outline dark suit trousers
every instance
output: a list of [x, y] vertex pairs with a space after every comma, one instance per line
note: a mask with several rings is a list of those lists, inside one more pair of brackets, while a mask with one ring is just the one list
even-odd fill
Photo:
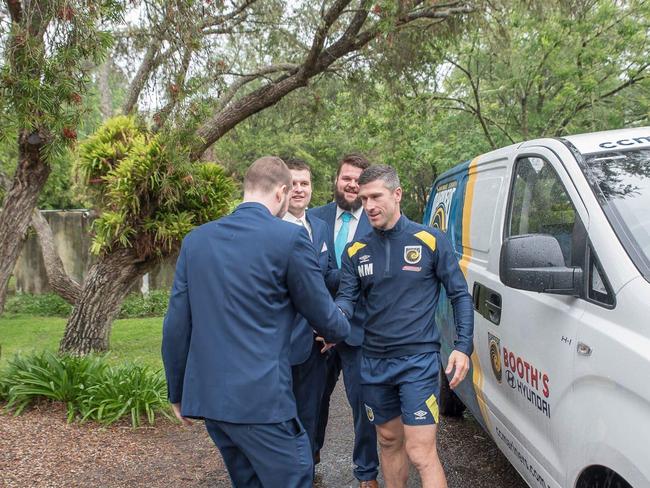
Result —
[[316, 451], [315, 439], [318, 427], [318, 421], [322, 399], [325, 390], [327, 365], [326, 362], [328, 354], [322, 354], [320, 350], [323, 344], [314, 340], [311, 353], [308, 359], [304, 362], [298, 365], [292, 367], [293, 390], [296, 401], [298, 416], [309, 438], [313, 455]]
[[209, 434], [221, 453], [229, 473], [234, 488], [311, 488], [313, 481], [313, 460], [307, 435], [297, 419], [274, 424], [236, 424], [205, 419], [205, 424]]
[[354, 470], [354, 476], [359, 480], [373, 480], [377, 478], [379, 462], [377, 448], [376, 430], [367, 418], [363, 401], [360, 380], [361, 346], [350, 346], [345, 343], [339, 343], [330, 353], [327, 363], [328, 368], [327, 375], [326, 387], [321, 406], [318, 431], [316, 437], [316, 450], [320, 450], [324, 443], [325, 432], [328, 420], [330, 397], [338, 380], [339, 372], [343, 372], [344, 382], [347, 399], [352, 409], [353, 415], [355, 436], [353, 454], [353, 462], [356, 466]]

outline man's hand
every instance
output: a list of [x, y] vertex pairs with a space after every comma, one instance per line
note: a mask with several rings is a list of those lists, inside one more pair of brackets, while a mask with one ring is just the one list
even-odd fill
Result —
[[323, 354], [336, 345], [335, 343], [327, 343], [323, 337], [319, 336], [317, 336], [315, 340], [318, 342], [322, 342], [323, 346], [320, 351], [322, 355]]
[[184, 425], [188, 426], [192, 425], [192, 421], [188, 418], [181, 415], [181, 403], [173, 403], [171, 404], [173, 412], [177, 419]]
[[449, 384], [453, 390], [465, 377], [469, 369], [470, 363], [469, 357], [465, 354], [455, 349], [450, 355], [447, 367], [445, 372], [448, 376], [455, 369], [454, 375]]

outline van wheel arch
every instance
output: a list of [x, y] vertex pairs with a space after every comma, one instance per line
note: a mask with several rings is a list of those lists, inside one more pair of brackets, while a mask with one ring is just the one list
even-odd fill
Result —
[[450, 387], [448, 379], [445, 373], [444, 369], [441, 364], [440, 375], [440, 387], [439, 410], [440, 414], [450, 417], [461, 417], [466, 408], [460, 399]]
[[604, 466], [598, 465], [587, 467], [580, 475], [575, 486], [577, 488], [633, 488], [624, 478], [614, 471]]

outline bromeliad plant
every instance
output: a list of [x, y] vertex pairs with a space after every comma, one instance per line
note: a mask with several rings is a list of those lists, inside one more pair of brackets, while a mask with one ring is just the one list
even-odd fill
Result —
[[135, 117], [119, 116], [108, 121], [92, 136], [80, 144], [77, 171], [81, 185], [86, 189], [97, 217], [93, 225], [94, 235], [91, 250], [97, 257], [78, 293], [60, 348], [62, 353], [85, 354], [92, 351], [108, 350], [110, 325], [120, 309], [121, 303], [136, 279], [153, 267], [160, 259], [172, 255], [177, 251], [184, 236], [194, 227], [218, 218], [228, 212], [235, 185], [218, 164], [209, 162], [191, 163], [188, 154], [181, 149], [186, 146], [178, 142], [175, 135], [163, 132], [154, 133]]
[[117, 248], [133, 248], [141, 259], [168, 255], [176, 250], [181, 239], [195, 226], [220, 217], [228, 210], [233, 188], [230, 179], [224, 175], [223, 169], [215, 163], [190, 163], [186, 155], [177, 152], [173, 141], [166, 143], [164, 135], [152, 134], [133, 117], [121, 116], [108, 120], [98, 132], [80, 145], [77, 169], [82, 183], [86, 187], [99, 216], [93, 224], [95, 233], [91, 250], [96, 255], [106, 254]]

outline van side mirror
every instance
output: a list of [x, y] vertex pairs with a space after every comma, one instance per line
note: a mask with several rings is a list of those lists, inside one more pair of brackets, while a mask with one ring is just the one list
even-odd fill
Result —
[[528, 234], [506, 238], [502, 245], [500, 260], [500, 279], [507, 286], [513, 288], [544, 293], [579, 296], [581, 295], [583, 286], [583, 270], [578, 267], [567, 267], [559, 244], [556, 238], [550, 235], [540, 234]]

